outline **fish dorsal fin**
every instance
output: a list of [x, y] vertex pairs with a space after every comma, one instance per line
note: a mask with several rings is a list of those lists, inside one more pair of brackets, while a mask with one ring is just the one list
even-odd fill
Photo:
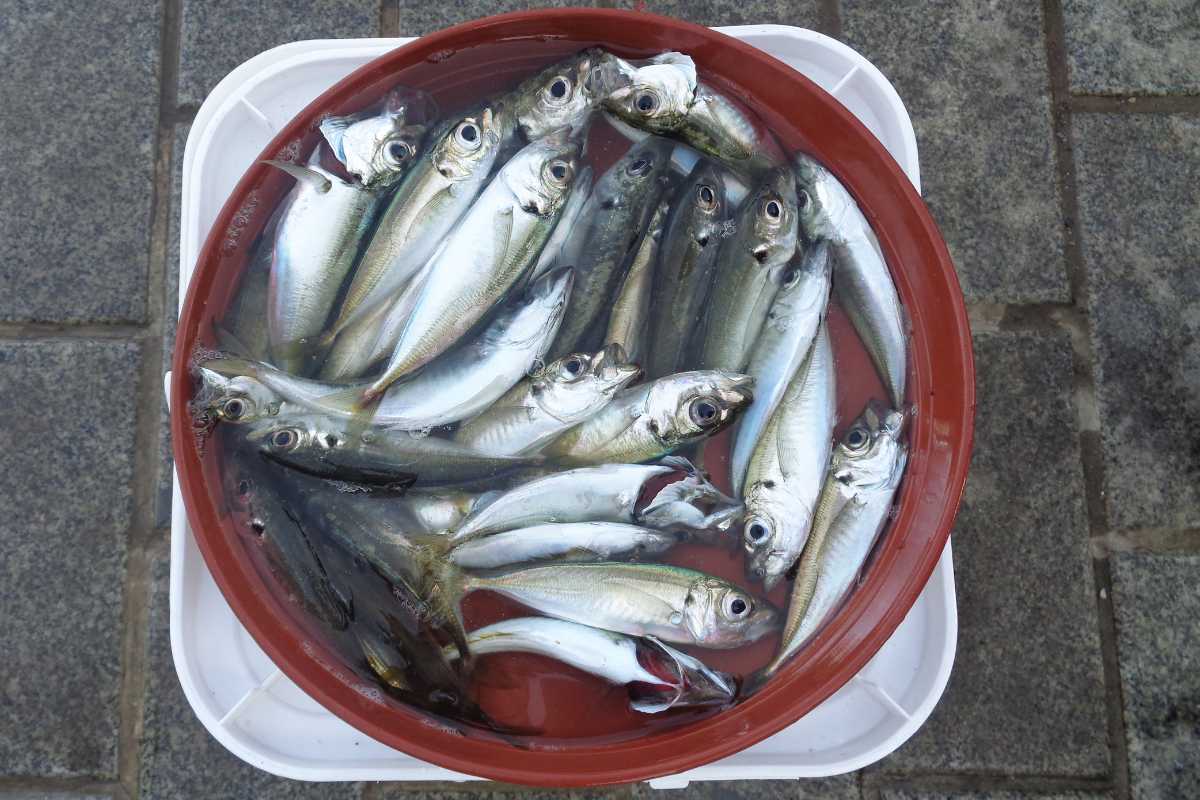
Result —
[[321, 169], [277, 160], [267, 160], [262, 163], [275, 167], [293, 177], [298, 183], [309, 186], [322, 194], [327, 193], [332, 187], [332, 181]]

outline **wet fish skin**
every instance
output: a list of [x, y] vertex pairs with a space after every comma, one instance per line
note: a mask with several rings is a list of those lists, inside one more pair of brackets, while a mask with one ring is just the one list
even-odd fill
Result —
[[650, 348], [647, 341], [651, 295], [666, 216], [669, 209], [669, 202], [661, 202], [651, 216], [623, 279], [612, 308], [604, 341], [606, 345], [615, 343], [623, 347], [630, 361], [641, 363]]
[[682, 445], [710, 436], [733, 422], [741, 410], [753, 400], [753, 377], [720, 369], [679, 373], [624, 390], [599, 413], [563, 434], [542, 451], [548, 459], [562, 464], [575, 465], [647, 461], [670, 453]]
[[550, 352], [554, 357], [582, 350], [593, 350], [602, 345], [601, 317], [621, 281], [631, 252], [667, 184], [674, 143], [658, 138], [650, 138], [634, 146], [599, 177], [581, 214], [581, 225], [588, 226], [564, 246], [563, 259], [577, 267], [578, 278], [566, 320]]
[[577, 176], [570, 196], [564, 206], [562, 214], [543, 248], [531, 273], [531, 279], [535, 280], [547, 271], [557, 266], [573, 266], [576, 260], [567, 257], [565, 248], [581, 224], [581, 215], [591, 194], [594, 180], [591, 165], [585, 165], [580, 170]]
[[398, 181], [419, 156], [424, 135], [428, 129], [428, 113], [433, 101], [423, 92], [399, 87], [389, 92], [381, 110], [342, 116], [330, 115], [321, 120], [319, 128], [335, 157], [366, 187], [388, 186]]
[[[441, 242], [480, 194], [500, 151], [500, 132], [491, 108], [486, 107], [445, 124], [430, 135], [430, 144], [409, 170], [379, 214], [379, 222], [365, 249], [334, 321], [322, 339], [327, 346], [353, 322], [394, 296], [431, 257]], [[363, 338], [372, 339], [370, 331]]]
[[769, 676], [807, 642], [849, 591], [886, 522], [907, 461], [907, 448], [899, 439], [904, 421], [902, 413], [871, 403], [834, 449], [829, 473], [822, 491], [813, 530], [805, 549], [791, 594], [780, 651], [764, 671]]
[[755, 447], [774, 412], [808, 353], [825, 314], [830, 290], [830, 265], [827, 244], [818, 243], [793, 262], [773, 303], [749, 359], [747, 373], [755, 377], [756, 400], [742, 416], [735, 433], [730, 453], [730, 471], [734, 494], [741, 496], [746, 471]]
[[679, 541], [673, 534], [627, 524], [594, 521], [567, 523], [547, 523], [494, 534], [463, 543], [449, 552], [449, 559], [458, 566], [470, 569], [492, 569], [525, 562], [546, 560], [567, 561], [611, 561], [629, 557], [661, 554]]
[[727, 650], [756, 640], [778, 626], [778, 611], [727, 581], [692, 570], [667, 565], [605, 563], [559, 564], [521, 568], [487, 576], [469, 575], [463, 577], [463, 591], [485, 589], [504, 594], [548, 616], [636, 636], [653, 636], [664, 641]]
[[897, 291], [871, 226], [844, 185], [824, 167], [809, 156], [800, 153], [795, 158], [797, 183], [800, 201], [800, 224], [807, 241], [828, 241], [834, 263], [834, 290], [847, 314], [866, 347], [888, 391], [893, 406], [900, 407], [904, 404], [907, 367], [907, 324]]
[[358, 254], [359, 248], [371, 227], [379, 194], [354, 182], [345, 181], [315, 164], [303, 165], [274, 161], [268, 163], [296, 179], [296, 185], [284, 201], [276, 230], [268, 290], [267, 325], [271, 349], [275, 362], [286, 371], [300, 373], [305, 364], [305, 353], [316, 341], [324, 329], [337, 295]]
[[720, 169], [711, 161], [700, 159], [673, 197], [663, 236], [654, 282], [655, 313], [651, 316], [649, 337], [653, 345], [648, 352], [645, 365], [647, 378], [655, 379], [686, 368], [685, 358], [712, 286], [719, 250], [731, 212], [726, 195], [726, 182]]
[[736, 229], [734, 235], [723, 242], [719, 254], [716, 280], [707, 309], [706, 324], [699, 362], [702, 368], [742, 371], [746, 365], [798, 242], [796, 190], [793, 173], [785, 167], [772, 171], [764, 182], [743, 202], [736, 215]]
[[526, 146], [500, 169], [436, 257], [385, 371], [364, 393], [364, 402], [382, 393], [393, 381], [424, 365], [454, 345], [532, 265], [553, 228], [572, 187], [580, 145], [561, 131]]
[[589, 418], [606, 406], [616, 394], [640, 375], [640, 368], [629, 363], [619, 346], [610, 346], [594, 354], [575, 353], [561, 358], [538, 370], [510, 389], [504, 396], [461, 426], [455, 434], [455, 440], [483, 452], [498, 455], [522, 455], [536, 453], [544, 445], [571, 427]]
[[[542, 617], [523, 617], [499, 621], [471, 632], [468, 641], [473, 653], [480, 655], [508, 652], [533, 653], [553, 658], [616, 685], [645, 684], [643, 691], [631, 696], [630, 707], [643, 713], [656, 713], [675, 707], [718, 704], [732, 701], [737, 689], [736, 682], [731, 676], [709, 668], [697, 659], [672, 648], [653, 638], [636, 638], [567, 621]], [[658, 668], [652, 672], [641, 666], [644, 661]], [[650, 697], [642, 696], [648, 687], [655, 687]], [[453, 651], [447, 648], [447, 657], [453, 657]]]
[[745, 480], [745, 515], [743, 534], [748, 576], [761, 579], [767, 592], [777, 584], [800, 556], [808, 537], [828, 466], [836, 414], [836, 391], [833, 358], [826, 326], [822, 321], [808, 352], [766, 425], [751, 454]]

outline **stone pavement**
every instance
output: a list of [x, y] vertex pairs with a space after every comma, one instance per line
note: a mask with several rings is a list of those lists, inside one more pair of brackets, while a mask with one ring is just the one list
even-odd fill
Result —
[[[659, 0], [648, 8], [710, 24], [778, 22], [823, 30], [860, 50], [893, 80], [915, 119], [928, 200], [955, 257], [971, 312], [979, 374], [978, 443], [954, 544], [961, 623], [958, 660], [947, 693], [926, 726], [898, 752], [862, 773], [820, 781], [695, 785], [685, 793], [695, 797], [1037, 800], [1200, 797], [1200, 365], [1200, 10], [1192, 0], [996, 2], [937, 0]], [[525, 3], [327, 0], [84, 0], [70, 5], [0, 0], [0, 127], [7, 191], [0, 196], [0, 543], [5, 553], [0, 600], [0, 798], [346, 798], [567, 796], [490, 786], [306, 785], [267, 776], [231, 757], [199, 726], [182, 695], [170, 661], [166, 604], [168, 477], [160, 388], [175, 302], [179, 162], [189, 123], [204, 95], [234, 66], [265, 48], [298, 38], [414, 35]], [[573, 797], [651, 796], [643, 786], [572, 794]]]

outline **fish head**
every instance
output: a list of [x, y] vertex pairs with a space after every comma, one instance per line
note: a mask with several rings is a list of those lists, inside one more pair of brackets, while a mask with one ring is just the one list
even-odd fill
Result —
[[482, 179], [491, 169], [499, 153], [501, 138], [498, 118], [489, 106], [469, 114], [446, 128], [433, 147], [431, 158], [435, 169], [446, 179], [457, 182], [476, 176]]
[[421, 142], [436, 111], [428, 94], [414, 90], [398, 89], [389, 94], [381, 112], [344, 116], [330, 116], [321, 121], [320, 129], [335, 156], [366, 187], [387, 186], [399, 179], [417, 159]]
[[616, 393], [631, 383], [641, 372], [640, 367], [627, 361], [623, 348], [615, 344], [593, 354], [585, 353], [568, 354], [550, 363], [531, 378], [531, 393], [540, 408], [556, 419], [566, 421], [583, 419], [607, 405]]
[[844, 434], [833, 450], [830, 467], [831, 476], [845, 485], [859, 489], [872, 489], [893, 486], [898, 482], [906, 457], [906, 449], [900, 440], [904, 424], [904, 415], [899, 411], [887, 408], [872, 400], [863, 413]]
[[577, 172], [581, 145], [571, 137], [569, 129], [561, 128], [528, 145], [518, 152], [502, 169], [500, 175], [523, 211], [545, 217], [555, 215], [561, 208], [572, 189]]
[[669, 646], [652, 636], [645, 636], [638, 641], [638, 658], [640, 663], [649, 664], [651, 673], [664, 677], [668, 684], [661, 687], [650, 685], [631, 687], [631, 708], [643, 713], [656, 713], [675, 707], [688, 707], [724, 705], [733, 701], [738, 689], [737, 680], [732, 675], [710, 668], [698, 659]]
[[574, 128], [582, 126], [601, 99], [625, 83], [616, 58], [598, 48], [589, 48], [571, 57], [552, 65], [520, 85], [510, 98], [517, 126], [527, 141], [534, 141], [557, 129], [565, 127]]
[[797, 205], [800, 229], [806, 239], [811, 242], [823, 239], [836, 239], [841, 222], [849, 212], [850, 198], [838, 180], [822, 165], [810, 156], [798, 152], [794, 161], [796, 181]]
[[245, 424], [272, 417], [280, 412], [284, 400], [279, 395], [252, 377], [241, 375], [230, 377], [208, 367], [200, 367], [198, 371], [201, 379], [200, 387], [191, 403], [192, 413], [210, 420], [239, 424]]
[[343, 432], [328, 419], [315, 415], [289, 415], [263, 420], [250, 424], [245, 438], [269, 456], [280, 458], [305, 454], [313, 454], [319, 457], [323, 453], [337, 448], [343, 444]]
[[790, 168], [781, 167], [770, 171], [763, 182], [743, 204], [737, 229], [747, 234], [746, 245], [758, 263], [769, 268], [785, 263], [792, 257], [796, 250], [798, 234], [797, 195], [794, 177]]
[[648, 137], [632, 147], [606, 174], [610, 180], [600, 179], [607, 185], [598, 188], [605, 193], [605, 200], [634, 203], [668, 179], [675, 143], [660, 137]]
[[669, 457], [663, 461], [664, 466], [675, 467], [684, 471], [684, 477], [663, 487], [638, 515], [638, 522], [651, 528], [680, 531], [690, 534], [712, 533], [724, 534], [733, 528], [743, 511], [742, 503], [720, 491], [706, 475], [684, 458]]
[[703, 646], [726, 649], [736, 647], [756, 640], [779, 626], [779, 612], [766, 602], [757, 600], [749, 593], [726, 581], [706, 575], [693, 583], [685, 600], [684, 623], [696, 644]]
[[708, 159], [699, 159], [689, 175], [686, 190], [680, 200], [686, 210], [688, 235], [699, 247], [717, 246], [720, 235], [719, 228], [723, 227], [729, 213], [726, 185], [722, 172]]
[[664, 53], [639, 66], [618, 59], [618, 65], [626, 84], [607, 95], [603, 102], [604, 108], [622, 121], [636, 128], [660, 134], [676, 131], [682, 126], [693, 103], [698, 83], [695, 65], [691, 58], [679, 53]]
[[799, 556], [809, 532], [813, 511], [808, 505], [787, 491], [787, 487], [771, 481], [763, 481], [750, 486], [746, 493], [745, 502], [746, 511], [742, 529], [742, 542], [746, 557], [746, 574], [748, 579], [761, 581], [766, 591], [770, 591], [784, 576]]
[[550, 271], [531, 283], [519, 300], [508, 306], [499, 320], [489, 330], [497, 331], [499, 335], [486, 334], [495, 347], [529, 349], [532, 344], [539, 358], [550, 345], [564, 315], [573, 285], [575, 270], [569, 266]]
[[646, 406], [647, 423], [652, 431], [665, 447], [672, 449], [690, 441], [713, 434], [732, 423], [740, 411], [753, 400], [752, 388], [755, 380], [750, 376], [723, 370], [702, 370], [675, 374], [656, 381], [651, 387]]
[[826, 306], [831, 285], [832, 269], [828, 242], [822, 240], [798, 252], [779, 274], [780, 287], [768, 313], [767, 324], [782, 329], [789, 327], [798, 318], [814, 319], [819, 317]]

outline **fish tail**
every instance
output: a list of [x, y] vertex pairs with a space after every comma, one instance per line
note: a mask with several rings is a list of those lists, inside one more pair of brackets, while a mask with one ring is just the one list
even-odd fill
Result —
[[252, 377], [257, 378], [259, 373], [259, 364], [251, 359], [223, 354], [203, 361], [200, 366], [226, 377]]

